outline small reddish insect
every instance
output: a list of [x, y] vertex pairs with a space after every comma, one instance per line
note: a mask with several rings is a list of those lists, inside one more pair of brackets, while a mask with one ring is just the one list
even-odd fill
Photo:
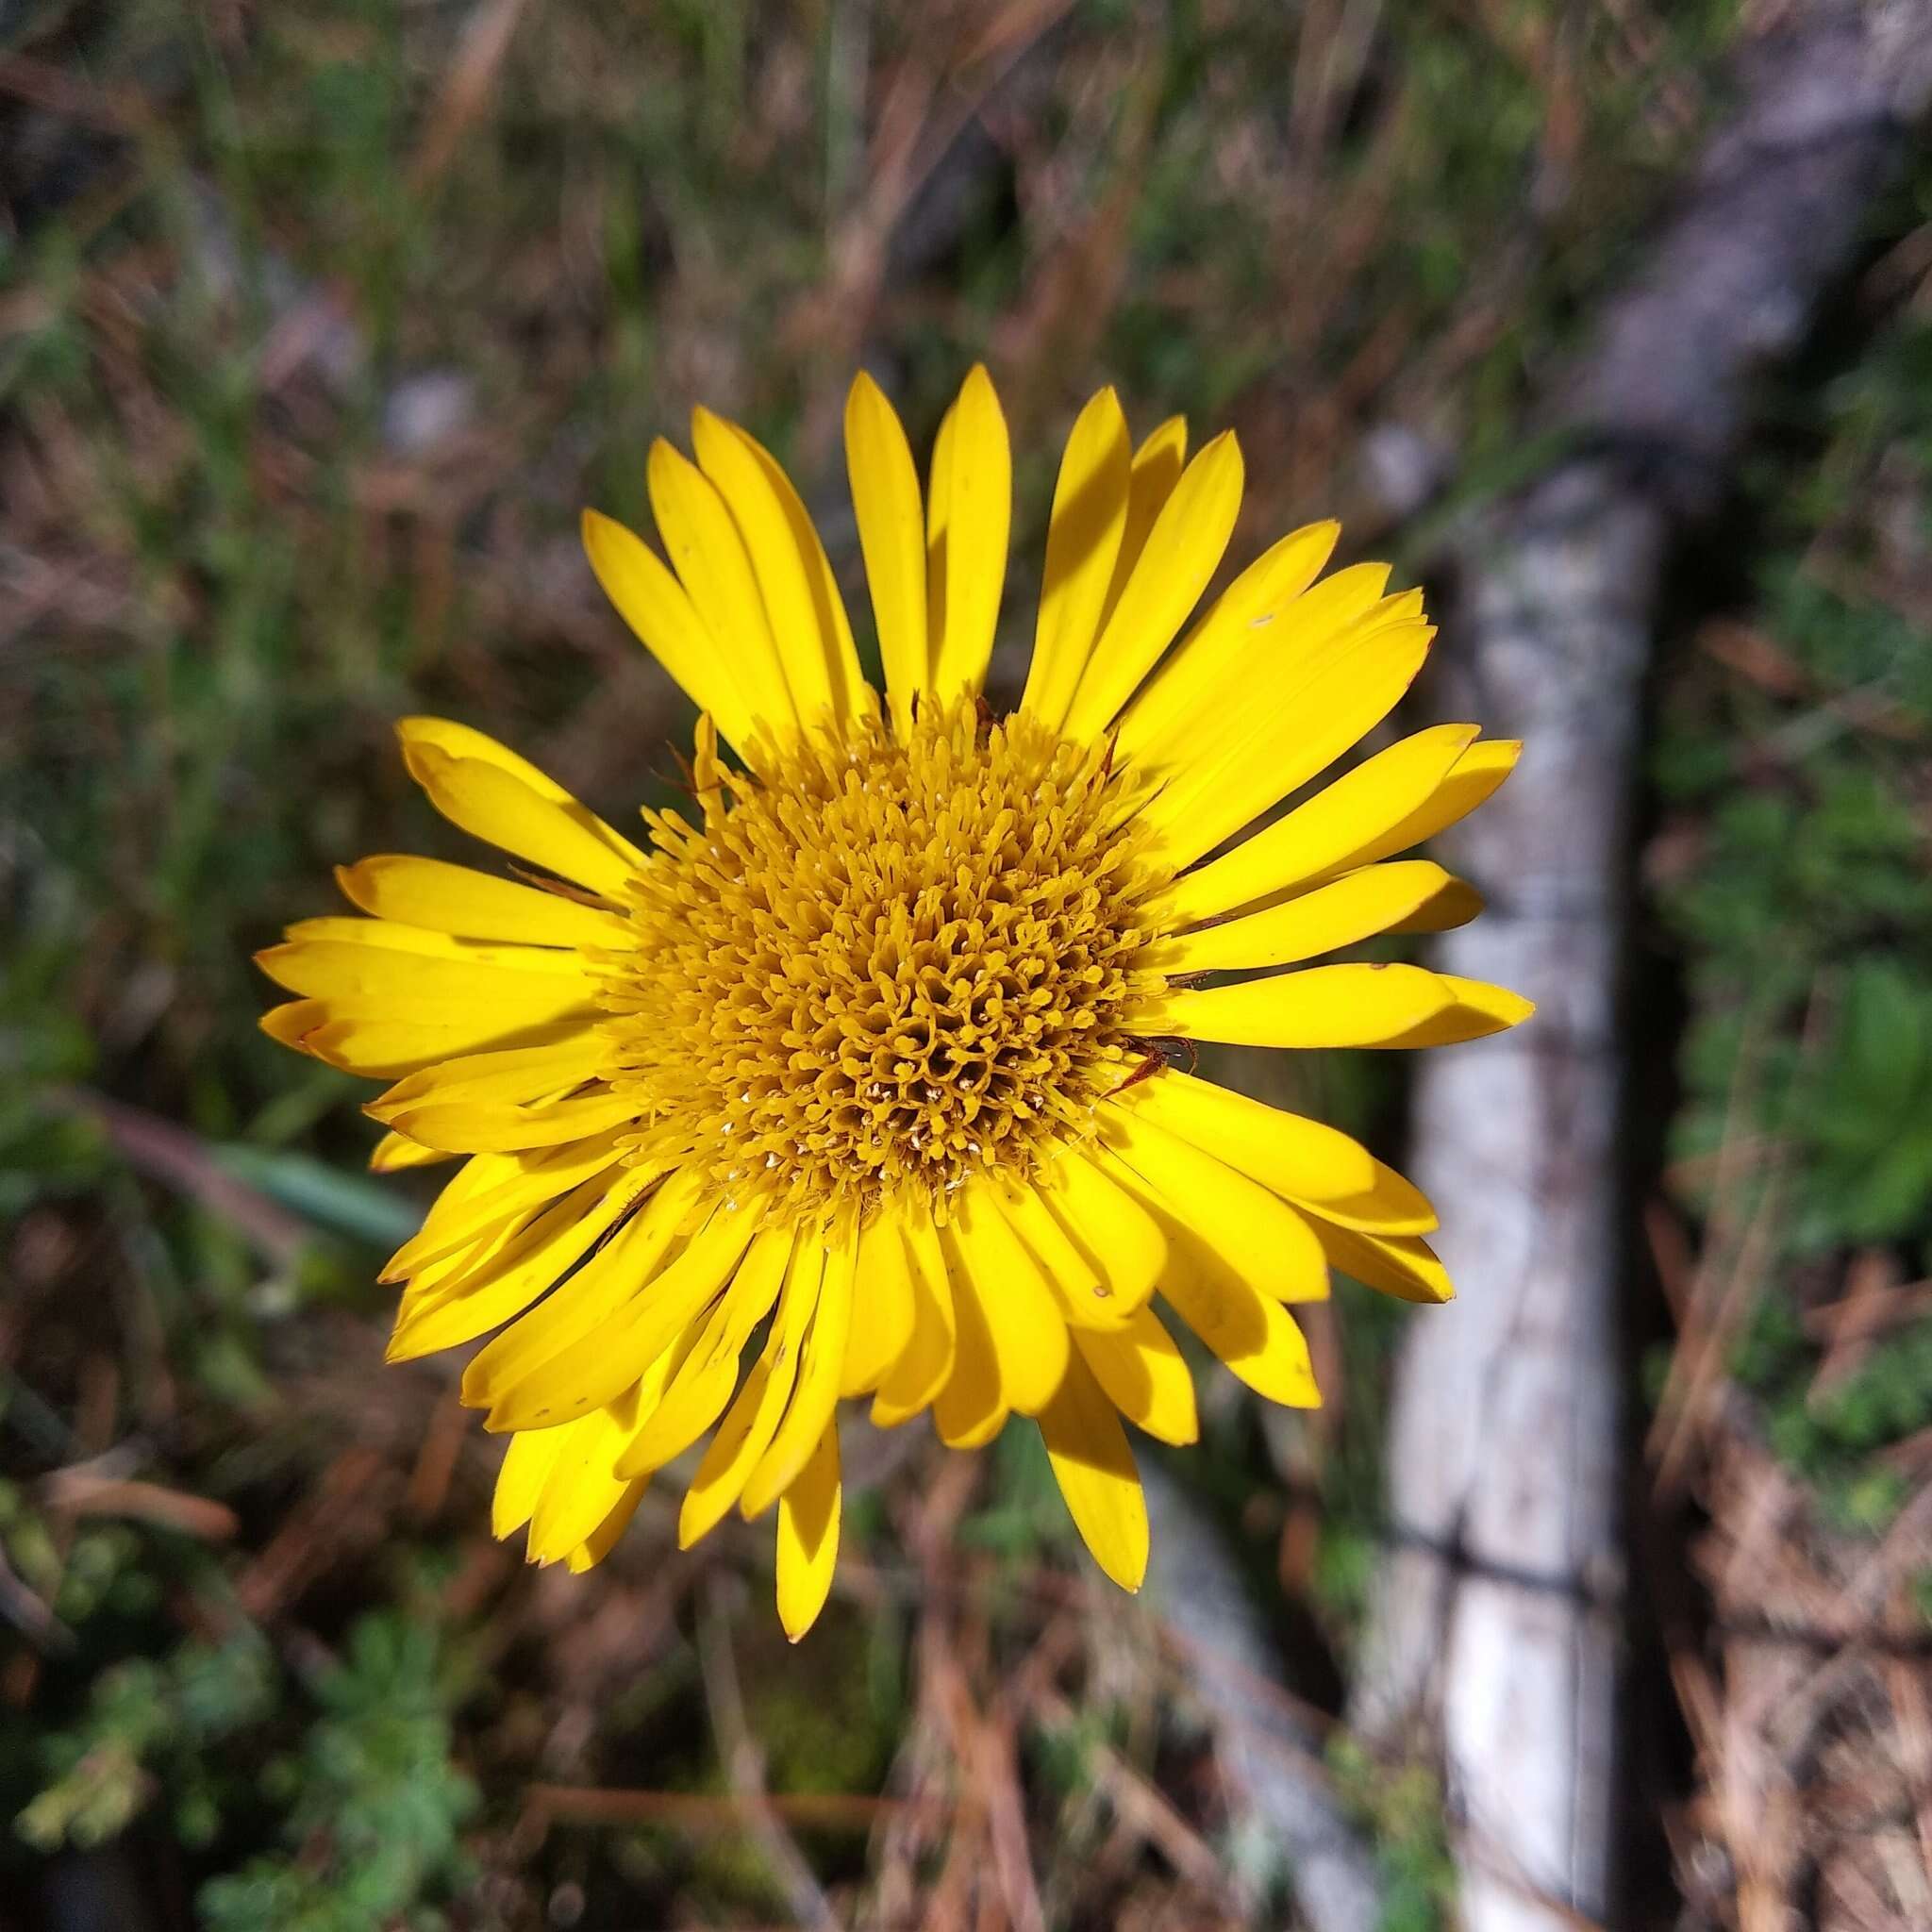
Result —
[[1171, 1055], [1176, 1049], [1184, 1050], [1187, 1056], [1189, 1074], [1194, 1073], [1198, 1065], [1198, 1054], [1192, 1042], [1184, 1038], [1152, 1042], [1145, 1056], [1129, 1075], [1112, 1090], [1108, 1097], [1124, 1092], [1171, 1064]]

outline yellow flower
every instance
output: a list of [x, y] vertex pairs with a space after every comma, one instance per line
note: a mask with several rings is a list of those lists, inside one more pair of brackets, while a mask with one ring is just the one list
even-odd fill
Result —
[[649, 454], [649, 496], [670, 560], [594, 511], [583, 519], [591, 564], [620, 613], [701, 708], [686, 812], [644, 811], [649, 848], [630, 842], [517, 755], [466, 725], [417, 717], [399, 725], [408, 768], [449, 821], [521, 860], [516, 878], [405, 856], [371, 857], [339, 874], [361, 917], [305, 921], [260, 962], [295, 998], [263, 1019], [275, 1039], [390, 1088], [367, 1110], [387, 1126], [378, 1170], [468, 1156], [384, 1278], [405, 1283], [390, 1357], [403, 1360], [491, 1334], [463, 1375], [463, 1398], [510, 1439], [494, 1502], [498, 1535], [527, 1525], [530, 1557], [587, 1568], [612, 1547], [650, 1475], [711, 1433], [678, 1519], [687, 1547], [736, 1507], [749, 1519], [776, 1505], [778, 1608], [795, 1640], [825, 1601], [841, 1519], [838, 1402], [868, 1394], [883, 1426], [928, 1410], [947, 1444], [988, 1443], [1015, 1412], [1036, 1420], [1074, 1522], [1107, 1574], [1133, 1590], [1146, 1563], [1147, 1515], [1122, 1419], [1174, 1444], [1196, 1436], [1193, 1384], [1164, 1316], [1178, 1318], [1250, 1388], [1290, 1406], [1320, 1399], [1291, 1306], [1326, 1295], [1330, 1265], [1410, 1302], [1449, 1297], [1422, 1194], [1341, 1133], [1198, 1079], [1172, 1063], [1196, 1040], [1292, 1047], [1433, 1045], [1510, 1026], [1531, 1009], [1509, 991], [1403, 964], [1301, 964], [1379, 933], [1441, 930], [1474, 916], [1477, 894], [1408, 849], [1485, 799], [1509, 772], [1518, 747], [1449, 724], [1398, 741], [1216, 858], [1207, 857], [1342, 756], [1402, 698], [1432, 639], [1418, 591], [1386, 595], [1387, 568], [1361, 564], [1317, 581], [1339, 534], [1331, 522], [1288, 535], [1240, 575], [1170, 650], [1222, 560], [1241, 500], [1242, 458], [1230, 434], [1185, 462], [1185, 425], [1171, 421], [1135, 450], [1111, 390], [1081, 411], [1058, 476], [1030, 673], [1017, 712], [995, 720], [981, 698], [1006, 572], [1011, 490], [1008, 432], [990, 379], [975, 368], [941, 425], [924, 503], [900, 422], [863, 375], [847, 403], [846, 454], [887, 688], [868, 686], [828, 558], [784, 472], [743, 430], [700, 409], [693, 463], [662, 441]]

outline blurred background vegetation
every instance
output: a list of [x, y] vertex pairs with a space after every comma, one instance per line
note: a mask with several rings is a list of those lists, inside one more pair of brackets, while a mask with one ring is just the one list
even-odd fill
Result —
[[[743, 419], [793, 466], [861, 610], [837, 425], [853, 366], [879, 374], [923, 445], [967, 362], [991, 361], [1014, 427], [1019, 501], [1005, 674], [1025, 640], [1058, 439], [1085, 394], [1112, 380], [1141, 427], [1175, 410], [1241, 434], [1251, 488], [1238, 551], [1323, 513], [1415, 578], [1446, 524], [1535, 467], [1525, 399], [1642, 240], [1671, 176], [1724, 106], [1725, 58], [1778, 10], [1736, 0], [1309, 0], [1290, 8], [1229, 0], [656, 0], [13, 1], [0, 5], [0, 1926], [217, 1927], [219, 1932], [786, 1923], [829, 1899], [841, 1922], [937, 1925], [980, 1858], [1000, 1874], [980, 1924], [1154, 1927], [1235, 1924], [1281, 1874], [1236, 1881], [1227, 1795], [1158, 1617], [1091, 1576], [1030, 1447], [941, 1466], [908, 1431], [853, 1508], [839, 1594], [804, 1653], [788, 1652], [768, 1611], [767, 1534], [723, 1535], [675, 1565], [665, 1505], [589, 1580], [529, 1571], [486, 1534], [495, 1452], [458, 1409], [450, 1364], [383, 1371], [380, 1261], [421, 1210], [410, 1178], [371, 1181], [357, 1084], [266, 1042], [250, 954], [289, 920], [332, 909], [331, 865], [383, 849], [457, 850], [401, 774], [392, 718], [446, 712], [512, 741], [615, 822], [661, 798], [689, 713], [598, 596], [575, 538], [585, 501], [644, 525], [643, 451], [700, 402]], [[1801, 1491], [1772, 1600], [1883, 1573], [1932, 1635], [1924, 1512], [1932, 1422], [1932, 170], [1892, 192], [1819, 341], [1768, 396], [1747, 478], [1681, 572], [1653, 705], [1630, 1065], [1668, 1143], [1639, 1148], [1632, 1326], [1650, 1396], [1690, 1373], [1722, 1378], [1737, 1456]], [[1174, 1477], [1226, 1537], [1297, 1696], [1335, 1712], [1376, 1542], [1381, 1394], [1395, 1318], [1348, 1285], [1315, 1324], [1328, 1407], [1265, 1421], [1225, 1378], [1204, 1391], [1206, 1446]], [[1727, 1877], [1694, 1855], [1712, 1772], [1678, 1699], [1712, 1617], [1696, 1549], [1728, 1505], [1661, 1482], [1640, 1500], [1639, 1613], [1652, 1634], [1641, 1748], [1658, 1807], [1640, 1890], [1728, 1924]], [[1391, 1929], [1453, 1924], [1440, 1797], [1426, 1767], [1373, 1762], [1338, 1733], [1331, 1771], [1385, 1866]], [[1388, 1144], [1401, 1125], [1399, 1068], [1317, 1065], [1299, 1096]], [[1872, 1842], [1912, 1841], [1910, 1780], [1870, 1793]], [[1904, 1752], [1879, 1719], [1843, 1742], [1858, 1776]], [[934, 1815], [957, 1774], [977, 1793], [968, 1825]], [[747, 1824], [746, 1766], [774, 1798]]]

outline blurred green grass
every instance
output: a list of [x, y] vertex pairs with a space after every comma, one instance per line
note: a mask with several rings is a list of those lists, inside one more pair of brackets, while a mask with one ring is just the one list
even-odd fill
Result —
[[[1682, 1101], [1669, 1141], [1677, 1198], [1718, 1225], [1768, 1227], [1765, 1265], [1751, 1287], [1749, 1318], [1732, 1343], [1732, 1372], [1761, 1406], [1767, 1442], [1811, 1487], [1831, 1527], [1853, 1533], [1883, 1530], [1919, 1485], [1898, 1449], [1932, 1424], [1926, 1369], [1932, 1321], [1888, 1320], [1882, 1344], [1856, 1360], [1825, 1347], [1818, 1311], [1873, 1276], [1896, 1284], [1932, 1273], [1932, 906], [1925, 802], [1932, 797], [1932, 662], [1926, 652], [1932, 554], [1932, 327], [1917, 303], [1889, 316], [1829, 382], [1790, 391], [1778, 414], [1783, 460], [1767, 454], [1744, 486], [1761, 533], [1740, 610], [1704, 624], [1667, 678], [1651, 764], [1663, 816], [1650, 856], [1657, 912], [1682, 953], [1689, 1014], [1678, 1054]], [[1921, 175], [1899, 195], [1902, 219], [1932, 207], [1932, 185]]]

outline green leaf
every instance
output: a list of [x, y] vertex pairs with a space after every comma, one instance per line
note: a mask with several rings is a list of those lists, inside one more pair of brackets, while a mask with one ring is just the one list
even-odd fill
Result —
[[391, 1248], [405, 1242], [420, 1227], [420, 1214], [409, 1199], [385, 1185], [361, 1174], [346, 1173], [306, 1155], [269, 1151], [230, 1143], [216, 1150], [216, 1159], [227, 1171], [317, 1226], [378, 1247]]

